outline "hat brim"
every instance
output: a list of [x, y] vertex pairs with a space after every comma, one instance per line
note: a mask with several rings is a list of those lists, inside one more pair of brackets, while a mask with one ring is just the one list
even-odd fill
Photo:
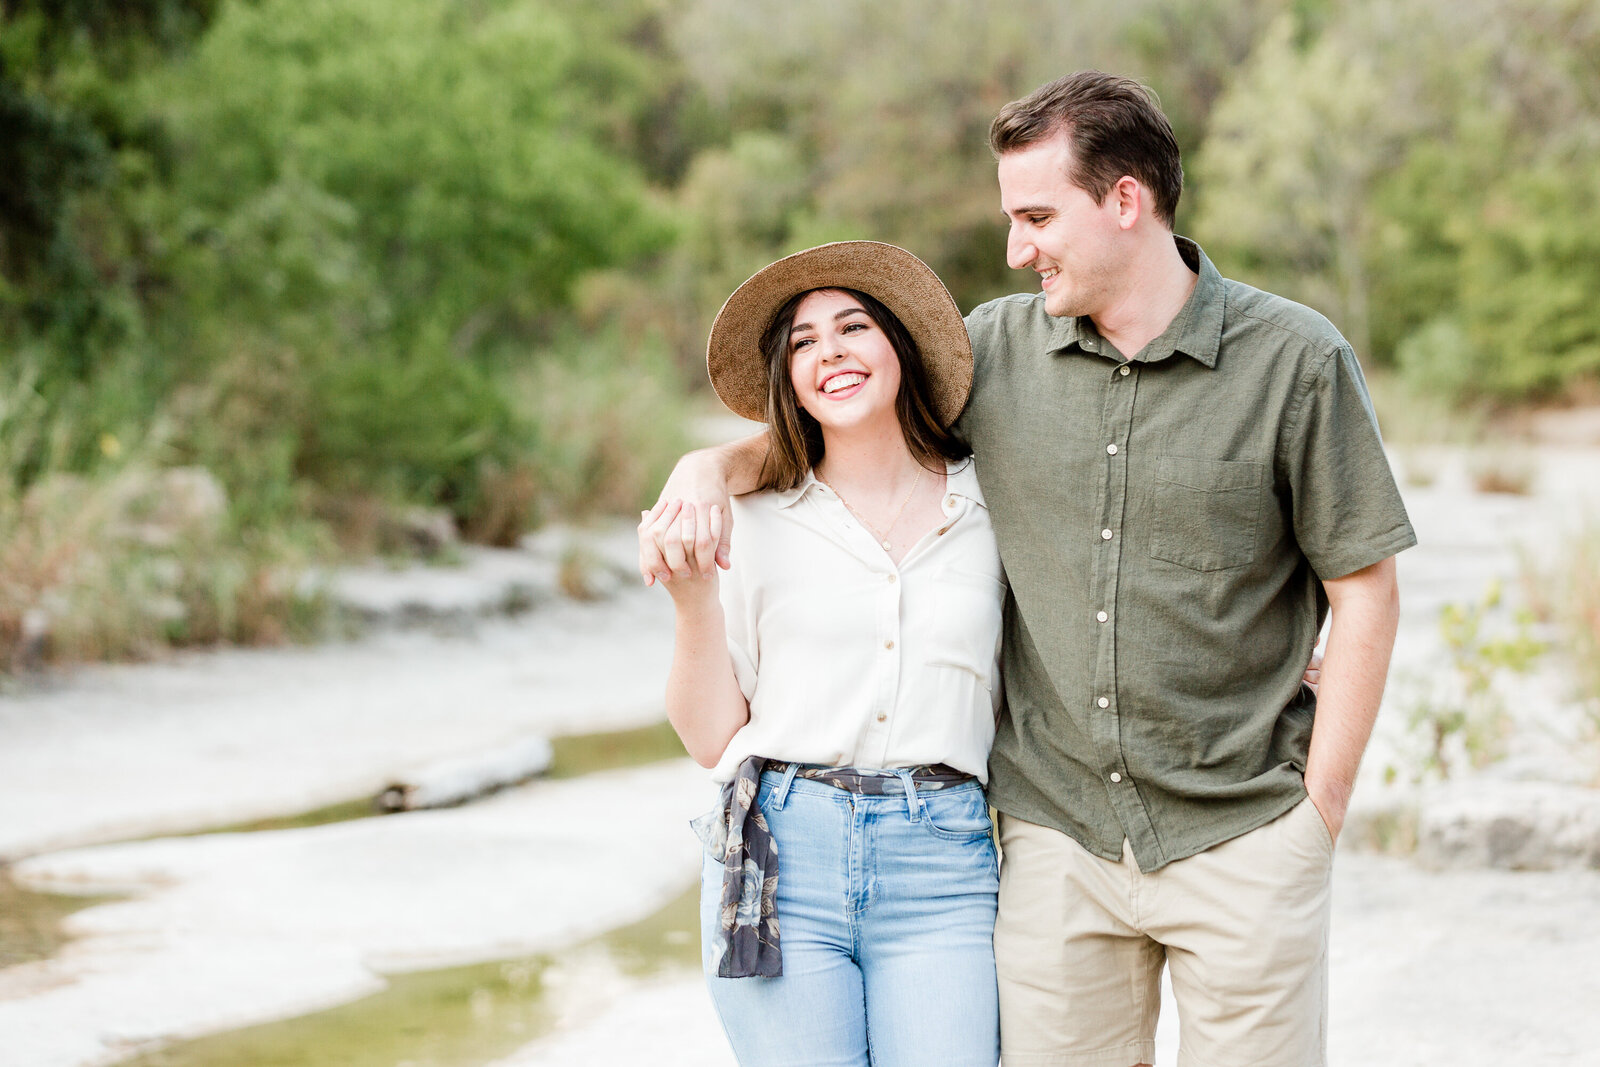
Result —
[[817, 246], [780, 259], [750, 277], [729, 297], [714, 320], [707, 347], [707, 369], [715, 392], [731, 411], [750, 420], [764, 422], [768, 419], [767, 374], [760, 340], [782, 306], [796, 294], [820, 288], [848, 288], [872, 295], [892, 311], [918, 345], [931, 386], [933, 406], [943, 426], [949, 426], [961, 413], [971, 388], [973, 353], [961, 313], [938, 275], [911, 252], [897, 246], [875, 241], [843, 241]]

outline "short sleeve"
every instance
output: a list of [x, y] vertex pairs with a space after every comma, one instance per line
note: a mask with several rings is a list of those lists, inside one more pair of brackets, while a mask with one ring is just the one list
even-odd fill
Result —
[[1280, 448], [1280, 470], [1290, 485], [1294, 536], [1320, 579], [1336, 579], [1377, 563], [1417, 543], [1386, 455], [1365, 383], [1353, 351], [1343, 344], [1309, 368], [1287, 419]]
[[750, 600], [752, 591], [747, 580], [747, 568], [742, 566], [737, 535], [732, 552], [730, 569], [719, 574], [719, 597], [723, 608], [728, 647], [738, 684], [746, 701], [751, 701], [754, 697], [759, 660], [759, 647], [756, 628], [756, 614]]

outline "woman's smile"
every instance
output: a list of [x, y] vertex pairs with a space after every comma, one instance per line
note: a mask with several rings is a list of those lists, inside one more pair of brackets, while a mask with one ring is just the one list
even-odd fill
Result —
[[859, 386], [863, 385], [870, 375], [857, 371], [844, 371], [830, 375], [823, 380], [821, 391], [824, 395], [833, 398], [840, 398], [844, 395], [853, 395]]

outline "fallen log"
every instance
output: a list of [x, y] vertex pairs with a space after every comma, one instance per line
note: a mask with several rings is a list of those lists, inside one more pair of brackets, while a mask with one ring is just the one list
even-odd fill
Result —
[[376, 799], [378, 808], [391, 812], [455, 806], [527, 780], [548, 770], [552, 760], [552, 747], [544, 737], [529, 737], [493, 750], [439, 761], [419, 768], [387, 786]]

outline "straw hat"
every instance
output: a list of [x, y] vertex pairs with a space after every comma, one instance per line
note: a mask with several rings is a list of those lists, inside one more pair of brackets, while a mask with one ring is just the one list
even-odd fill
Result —
[[913, 254], [894, 245], [871, 241], [846, 241], [822, 245], [790, 255], [767, 266], [739, 286], [723, 305], [713, 324], [708, 343], [707, 370], [717, 395], [730, 410], [746, 418], [764, 422], [767, 418], [767, 372], [759, 341], [781, 307], [796, 294], [819, 288], [849, 288], [870, 294], [890, 309], [916, 342], [931, 383], [933, 405], [943, 425], [951, 425], [965, 405], [972, 381], [972, 350], [960, 311], [935, 272]]

